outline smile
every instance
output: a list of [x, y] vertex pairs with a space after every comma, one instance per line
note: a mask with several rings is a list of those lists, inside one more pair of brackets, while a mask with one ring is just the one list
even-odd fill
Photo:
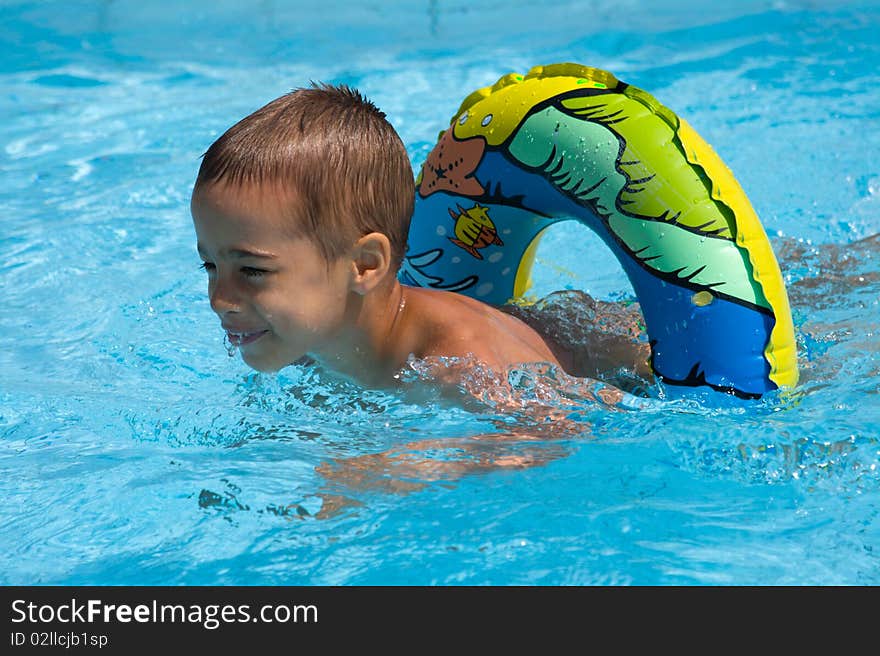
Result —
[[228, 338], [231, 344], [238, 347], [253, 343], [254, 342], [259, 339], [269, 331], [263, 329], [262, 331], [250, 332], [237, 332], [227, 331]]

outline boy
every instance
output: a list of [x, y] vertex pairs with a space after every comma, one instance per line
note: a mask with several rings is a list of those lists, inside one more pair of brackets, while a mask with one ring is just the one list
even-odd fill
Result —
[[[517, 319], [511, 307], [503, 311], [456, 293], [401, 285], [396, 275], [404, 255], [414, 199], [414, 179], [405, 147], [381, 111], [352, 88], [321, 85], [296, 90], [273, 101], [230, 128], [205, 153], [194, 188], [191, 209], [203, 265], [207, 272], [210, 302], [230, 340], [250, 366], [262, 371], [276, 371], [307, 355], [367, 386], [389, 386], [411, 356], [422, 360], [427, 372], [442, 383], [465, 383], [466, 392], [522, 414], [524, 406], [508, 395], [506, 371], [513, 364], [548, 363], [576, 375], [589, 375], [619, 366], [617, 349], [594, 343], [586, 366], [556, 333], [548, 343], [525, 321], [539, 326], [540, 316], [527, 312]], [[404, 450], [362, 455], [318, 467], [327, 482], [320, 517], [328, 517], [354, 502], [339, 491], [376, 486], [405, 493], [420, 486], [410, 480], [452, 479], [488, 468], [530, 467], [564, 455], [557, 446], [529, 446], [552, 429], [554, 434], [582, 433], [588, 426], [565, 420], [567, 399], [563, 392], [551, 404], [532, 408], [539, 425], [503, 426], [503, 432], [458, 440], [406, 445]], [[421, 449], [438, 445], [454, 446], [463, 458], [443, 463], [421, 456]], [[605, 403], [616, 404], [623, 396], [617, 389], [600, 385], [594, 391]], [[459, 359], [456, 367], [443, 366], [443, 357]], [[583, 325], [581, 334], [586, 337], [593, 328]], [[465, 367], [478, 364], [482, 370], [475, 373]]]
[[[411, 355], [418, 359], [439, 356], [472, 359], [502, 376], [510, 365], [534, 362], [562, 365], [542, 337], [519, 318], [456, 293], [400, 285], [396, 274], [403, 257], [413, 204], [413, 175], [405, 147], [381, 111], [352, 88], [320, 84], [292, 92], [273, 101], [230, 128], [206, 151], [192, 195], [191, 209], [203, 264], [207, 272], [210, 302], [230, 340], [250, 366], [261, 371], [275, 371], [307, 355], [367, 386], [389, 384]], [[450, 383], [458, 374], [438, 369], [437, 374]]]

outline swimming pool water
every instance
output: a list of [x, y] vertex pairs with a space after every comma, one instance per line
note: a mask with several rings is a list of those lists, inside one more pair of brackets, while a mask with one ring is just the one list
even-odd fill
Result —
[[[880, 251], [880, 91], [880, 2], [745, 2], [707, 12], [691, 2], [559, 2], [547, 7], [525, 2], [262, 2], [256, 5], [81, 0], [67, 3], [7, 2], [0, 6], [0, 327], [0, 555], [1, 584], [427, 584], [454, 585], [879, 584], [880, 580], [880, 358], [878, 354]], [[510, 72], [559, 61], [573, 61], [604, 68], [652, 94], [688, 120], [732, 168], [762, 219], [788, 282], [798, 337], [802, 382], [794, 394], [726, 407], [669, 397], [657, 386], [645, 407], [623, 408], [581, 397], [580, 434], [545, 432], [531, 442], [486, 445], [483, 455], [498, 462], [528, 462], [533, 466], [484, 468], [460, 475], [446, 466], [461, 458], [470, 437], [495, 431], [503, 416], [433, 398], [366, 390], [309, 367], [290, 367], [277, 376], [257, 375], [224, 351], [218, 323], [209, 309], [187, 207], [200, 155], [227, 126], [275, 97], [312, 79], [356, 85], [388, 113], [418, 167], [466, 93]], [[631, 291], [620, 268], [596, 237], [574, 222], [553, 227], [538, 251], [533, 296], [580, 288], [602, 299], [629, 299]], [[438, 463], [434, 474], [391, 479], [367, 472], [358, 485], [334, 484], [327, 467], [357, 464], [417, 442]], [[327, 499], [347, 498], [337, 514], [328, 513]]]

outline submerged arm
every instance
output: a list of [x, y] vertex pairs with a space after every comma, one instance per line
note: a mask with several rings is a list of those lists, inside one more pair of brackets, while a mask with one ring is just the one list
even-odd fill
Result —
[[325, 478], [325, 484], [318, 494], [324, 502], [317, 518], [332, 517], [349, 505], [362, 505], [347, 496], [353, 492], [375, 491], [388, 493], [405, 494], [422, 490], [431, 483], [451, 483], [469, 475], [508, 469], [523, 469], [543, 465], [568, 455], [569, 450], [561, 444], [547, 443], [548, 436], [541, 436], [539, 431], [510, 431], [459, 438], [446, 438], [415, 441], [375, 454], [366, 454], [321, 464], [315, 470]]
[[[571, 450], [560, 440], [588, 435], [590, 424], [575, 417], [579, 412], [596, 405], [619, 406], [626, 395], [621, 391], [598, 382], [567, 377], [554, 380], [554, 385], [529, 385], [526, 390], [518, 389], [507, 380], [501, 382], [491, 371], [468, 369], [466, 376], [457, 376], [446, 366], [443, 371], [434, 370], [434, 380], [446, 383], [440, 388], [468, 404], [478, 400], [484, 412], [488, 405], [498, 415], [493, 421], [498, 431], [466, 437], [430, 439], [410, 442], [379, 453], [361, 455], [323, 463], [315, 469], [326, 481], [319, 494], [324, 502], [318, 518], [331, 517], [347, 507], [360, 504], [348, 495], [368, 491], [402, 494], [418, 491], [433, 483], [451, 483], [468, 475], [540, 466], [567, 456]], [[457, 382], [453, 391], [447, 384], [452, 381]]]

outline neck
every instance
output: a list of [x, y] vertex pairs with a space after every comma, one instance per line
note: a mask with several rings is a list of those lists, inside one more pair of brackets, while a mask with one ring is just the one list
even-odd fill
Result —
[[406, 306], [406, 289], [395, 277], [389, 285], [364, 295], [352, 294], [349, 305], [349, 314], [346, 323], [349, 327], [337, 335], [332, 341], [313, 354], [334, 370], [351, 377], [361, 383], [376, 384], [386, 380], [391, 374], [402, 366], [398, 337], [402, 332], [401, 328]]

